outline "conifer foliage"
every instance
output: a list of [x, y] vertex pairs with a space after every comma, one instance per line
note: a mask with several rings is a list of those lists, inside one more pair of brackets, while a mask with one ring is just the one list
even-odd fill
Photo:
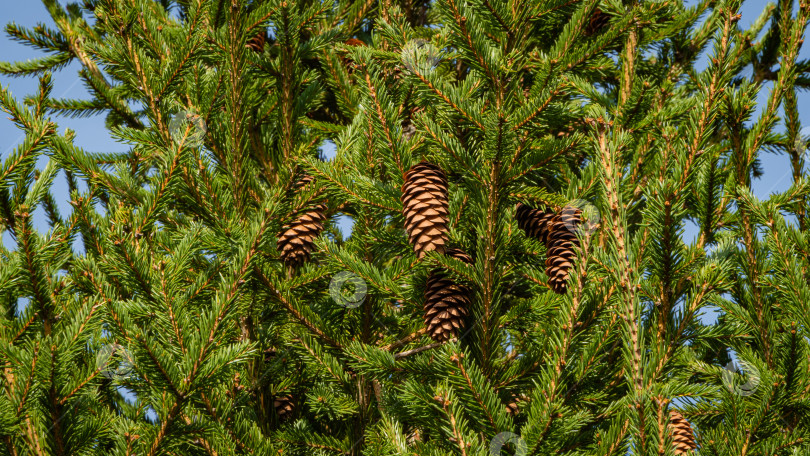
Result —
[[[0, 157], [0, 455], [614, 455], [794, 455], [810, 453], [810, 236], [806, 144], [799, 112], [801, 91], [810, 87], [810, 63], [799, 54], [810, 17], [809, 1], [770, 3], [750, 24], [740, 20], [743, 0], [617, 2], [589, 0], [181, 0], [88, 0], [72, 3], [43, 0], [51, 18], [32, 29], [7, 23], [7, 35], [39, 52], [29, 61], [0, 63], [4, 75], [38, 78], [38, 91], [26, 97], [0, 87], [0, 107], [25, 137]], [[786, 156], [792, 170], [789, 189], [760, 199], [754, 189], [766, 158]], [[80, 79], [90, 96], [67, 100], [53, 94], [53, 78]], [[106, 131], [74, 131], [59, 127], [65, 117], [104, 116]], [[105, 133], [127, 148], [121, 153], [85, 149], [80, 138]], [[70, 62], [80, 67], [77, 75], [63, 71]], [[352, 220], [350, 233], [338, 221]]]

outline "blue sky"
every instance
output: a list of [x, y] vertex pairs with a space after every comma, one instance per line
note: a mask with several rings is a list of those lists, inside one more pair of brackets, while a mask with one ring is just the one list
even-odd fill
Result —
[[[76, 144], [90, 151], [121, 152], [127, 149], [126, 145], [115, 142], [104, 128], [104, 116], [95, 116], [90, 118], [74, 119], [62, 117], [53, 117], [62, 133], [67, 127], [76, 132]], [[786, 155], [762, 154], [761, 159], [765, 174], [753, 184], [755, 194], [760, 198], [766, 198], [771, 193], [785, 190], [791, 183], [789, 161]], [[0, 23], [5, 24], [12, 21], [20, 25], [32, 27], [41, 21], [49, 26], [54, 26], [42, 2], [35, 0], [0, 0]], [[54, 75], [54, 85], [53, 96], [60, 98], [90, 98], [83, 83], [76, 75], [80, 65], [75, 62]], [[0, 158], [4, 159], [23, 138], [20, 131], [3, 115], [0, 119]], [[17, 61], [29, 59], [35, 56], [31, 48], [12, 41], [4, 32], [0, 38], [0, 60]], [[35, 94], [37, 83], [35, 78], [11, 78], [0, 75], [0, 84], [9, 87], [13, 95], [20, 101], [25, 95]], [[747, 26], [756, 19], [767, 3], [762, 0], [747, 0], [743, 6], [741, 25]], [[68, 203], [67, 186], [64, 177], [60, 176], [54, 189], [58, 203], [63, 216], [70, 213], [71, 208]], [[810, 126], [810, 93], [799, 93], [800, 118]], [[43, 218], [35, 216], [35, 223], [40, 230], [48, 230]], [[685, 240], [691, 240], [696, 232], [691, 226], [687, 226]], [[799, 58], [810, 58], [810, 46], [804, 46]], [[769, 85], [761, 93], [759, 103], [763, 103], [767, 100]], [[12, 239], [5, 233], [2, 240], [10, 248]], [[334, 147], [324, 150], [329, 157], [334, 154]], [[349, 225], [344, 223], [342, 227], [346, 232]], [[59, 4], [67, 4], [66, 0], [59, 0]], [[43, 166], [47, 159], [43, 158]]]

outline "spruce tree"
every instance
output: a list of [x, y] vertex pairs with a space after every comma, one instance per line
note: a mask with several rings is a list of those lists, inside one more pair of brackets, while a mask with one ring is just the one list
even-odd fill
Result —
[[[748, 29], [740, 23], [741, 0], [631, 2], [535, 0], [334, 1], [296, 0], [88, 0], [63, 7], [54, 0], [43, 0], [56, 27], [6, 25], [8, 35], [48, 54], [28, 62], [0, 62], [4, 75], [39, 77], [39, 93], [23, 99], [0, 87], [0, 106], [26, 135], [0, 166], [0, 227], [16, 244], [0, 250], [1, 360], [0, 455], [138, 454], [453, 455], [790, 455], [810, 453], [810, 370], [807, 182], [798, 93], [809, 86], [810, 63], [798, 57], [810, 15], [808, 1], [770, 3]], [[58, 129], [59, 116], [105, 116], [107, 132], [129, 149], [124, 154], [85, 150], [75, 144], [75, 133]], [[751, 191], [769, 152], [789, 156], [793, 181], [790, 189], [761, 200]], [[91, 100], [53, 98], [53, 73], [76, 60]], [[60, 215], [55, 178], [66, 175], [72, 212]], [[32, 215], [42, 208], [49, 231], [36, 231]], [[338, 219], [352, 219], [351, 233], [342, 232]], [[684, 237], [687, 224], [698, 228], [694, 241]], [[322, 147], [332, 142], [337, 154], [328, 159]], [[713, 310], [720, 314], [716, 324], [702, 317]]]

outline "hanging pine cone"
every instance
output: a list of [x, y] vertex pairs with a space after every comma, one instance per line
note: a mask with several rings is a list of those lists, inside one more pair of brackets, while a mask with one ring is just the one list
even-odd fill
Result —
[[674, 455], [683, 455], [688, 454], [697, 447], [695, 436], [692, 428], [689, 422], [685, 419], [681, 413], [676, 410], [669, 410], [670, 422], [669, 426], [675, 448]]
[[246, 47], [250, 49], [259, 54], [263, 53], [264, 48], [266, 43], [266, 32], [261, 32], [252, 38], [246, 43]]
[[[358, 65], [352, 59], [346, 56], [340, 58], [341, 59], [347, 71], [350, 75], [357, 69]], [[367, 46], [365, 42], [355, 38], [349, 38], [345, 43], [345, 45], [354, 47], [361, 46]]]
[[[326, 219], [325, 212], [326, 208], [325, 204], [315, 204], [300, 212], [293, 222], [283, 227], [278, 237], [277, 247], [285, 264], [292, 267], [298, 267], [308, 260], [311, 253], [314, 249], [314, 241], [324, 229], [323, 223]], [[310, 176], [303, 176], [295, 185], [295, 189], [300, 190], [312, 183], [314, 179]]]
[[346, 40], [345, 44], [351, 46], [366, 46], [366, 43], [356, 38], [351, 38], [347, 40]]
[[549, 230], [548, 231], [549, 224], [555, 215], [554, 213], [532, 208], [522, 203], [517, 203], [515, 217], [520, 228], [525, 232], [527, 236], [535, 238], [539, 240], [545, 244], [547, 241]]
[[312, 176], [308, 175], [303, 175], [296, 181], [294, 185], [294, 189], [297, 191], [305, 189], [307, 186], [314, 182], [314, 178]]
[[272, 361], [276, 358], [277, 354], [277, 350], [273, 347], [269, 347], [264, 351], [263, 358], [265, 363], [268, 363]]
[[576, 254], [574, 249], [579, 243], [575, 233], [577, 227], [581, 221], [581, 209], [567, 206], [550, 221], [547, 242], [546, 274], [549, 278], [549, 284], [554, 293], [565, 294], [567, 287], [567, 282]]
[[511, 400], [506, 406], [506, 410], [509, 415], [514, 417], [518, 415], [521, 406], [520, 404], [524, 402], [529, 402], [530, 398], [524, 394], [518, 394], [513, 395]]
[[[459, 332], [464, 326], [470, 303], [470, 292], [468, 288], [458, 284], [448, 276], [447, 271], [440, 269], [436, 269], [429, 274], [426, 285], [424, 311], [424, 320], [428, 335], [437, 342], [442, 342], [458, 336]], [[448, 249], [446, 254], [471, 265], [473, 259], [464, 252], [458, 249]]]
[[416, 128], [412, 120], [415, 114], [416, 114], [424, 110], [420, 107], [414, 107], [409, 110], [407, 116], [403, 120], [401, 124], [402, 131], [402, 135], [406, 140], [410, 140], [416, 132]]
[[589, 18], [589, 21], [584, 30], [583, 33], [586, 36], [592, 36], [600, 31], [609, 23], [610, 17], [609, 15], [605, 13], [600, 9], [596, 8]]
[[418, 442], [422, 442], [422, 433], [420, 429], [416, 428], [406, 437], [406, 440], [409, 445], [413, 445], [417, 443]]
[[519, 406], [516, 400], [506, 405], [506, 409], [507, 413], [511, 416], [517, 416], [519, 412]]
[[283, 421], [289, 419], [293, 414], [294, 409], [295, 405], [294, 400], [291, 395], [285, 395], [274, 398], [274, 407], [277, 414], [279, 418], [279, 420]]
[[403, 214], [405, 218], [405, 227], [414, 250], [420, 259], [428, 251], [444, 252], [447, 241], [448, 205], [447, 179], [445, 173], [437, 166], [424, 161], [412, 167], [406, 172], [402, 189]]

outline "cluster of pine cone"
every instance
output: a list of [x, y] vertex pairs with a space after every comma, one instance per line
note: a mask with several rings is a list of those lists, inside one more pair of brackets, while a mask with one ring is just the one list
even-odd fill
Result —
[[[423, 161], [409, 169], [405, 174], [402, 189], [403, 214], [408, 237], [418, 258], [422, 258], [428, 251], [435, 251], [471, 264], [472, 260], [466, 253], [458, 249], [448, 249], [448, 185], [445, 173], [436, 165]], [[516, 217], [519, 225], [529, 236], [539, 239], [546, 245], [548, 253], [545, 264], [550, 287], [555, 293], [565, 294], [578, 243], [575, 232], [581, 221], [581, 210], [573, 207], [566, 207], [558, 213], [541, 211], [519, 203], [517, 207]], [[441, 342], [458, 336], [459, 330], [463, 328], [470, 301], [470, 289], [454, 282], [443, 269], [436, 269], [428, 277], [425, 293], [424, 316], [427, 333], [435, 340]]]
[[557, 213], [532, 208], [522, 203], [518, 203], [515, 216], [521, 229], [529, 236], [537, 239], [544, 243], [547, 249], [547, 257], [545, 263], [550, 288], [556, 293], [561, 294], [566, 293], [569, 274], [576, 256], [575, 248], [580, 244], [575, 233], [582, 220], [582, 211], [576, 207], [567, 206]]
[[[423, 161], [409, 169], [404, 178], [401, 197], [406, 230], [417, 257], [421, 258], [430, 250], [453, 257], [468, 264], [473, 262], [472, 258], [463, 250], [447, 248], [448, 240], [448, 184], [446, 174], [436, 165]], [[455, 282], [442, 267], [429, 272], [425, 289], [424, 320], [427, 332], [434, 341], [442, 342], [458, 336], [460, 330], [464, 328], [470, 302], [470, 290], [463, 285]]]

